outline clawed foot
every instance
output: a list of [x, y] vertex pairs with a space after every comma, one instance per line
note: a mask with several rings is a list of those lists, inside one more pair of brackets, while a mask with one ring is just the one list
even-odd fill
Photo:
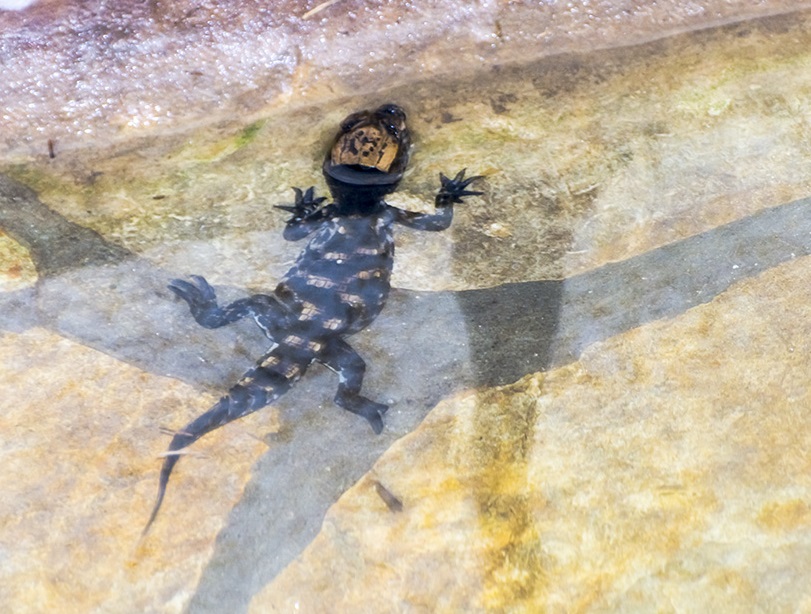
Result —
[[191, 307], [198, 306], [200, 307], [213, 305], [216, 306], [216, 295], [214, 290], [204, 278], [196, 275], [191, 276], [193, 283], [180, 279], [174, 279], [168, 284], [168, 288], [175, 294], [187, 302]]
[[299, 223], [307, 220], [316, 219], [323, 216], [324, 207], [322, 206], [323, 202], [327, 200], [326, 197], [314, 197], [314, 187], [311, 187], [304, 192], [300, 189], [294, 187], [295, 197], [295, 201], [293, 205], [275, 205], [276, 208], [292, 213], [294, 215], [286, 223]]
[[382, 404], [371, 401], [368, 401], [362, 414], [370, 424], [374, 432], [379, 435], [382, 431], [384, 427], [382, 417], [388, 409], [387, 405]]
[[468, 185], [477, 180], [483, 178], [482, 174], [465, 179], [465, 175], [466, 169], [463, 169], [452, 179], [447, 178], [444, 174], [440, 173], [441, 188], [436, 198], [436, 202], [438, 206], [448, 205], [454, 203], [463, 203], [462, 197], [483, 195], [483, 192], [477, 191], [467, 190]]
[[364, 417], [369, 423], [376, 434], [380, 434], [384, 426], [382, 417], [388, 409], [387, 405], [375, 402], [358, 394], [348, 392], [344, 390], [339, 390], [335, 397], [335, 402], [338, 406], [355, 414]]
[[192, 283], [181, 279], [174, 279], [168, 284], [168, 288], [187, 303], [193, 316], [198, 323], [207, 328], [215, 328], [221, 325], [219, 322], [221, 309], [217, 306], [216, 292], [202, 276], [191, 275]]

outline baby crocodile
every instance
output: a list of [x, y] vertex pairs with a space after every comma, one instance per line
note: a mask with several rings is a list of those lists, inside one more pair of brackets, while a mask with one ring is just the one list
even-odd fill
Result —
[[394, 223], [421, 230], [438, 231], [448, 228], [452, 220], [454, 203], [462, 203], [462, 197], [483, 194], [466, 188], [479, 177], [466, 177], [463, 169], [452, 180], [440, 173], [441, 186], [435, 198], [436, 213], [429, 214], [410, 212], [388, 205], [382, 198], [395, 191], [408, 163], [410, 137], [403, 108], [389, 103], [374, 110], [354, 113], [344, 120], [332, 146], [325, 158], [322, 170], [334, 202], [325, 205], [326, 197], [315, 197], [312, 186], [304, 192], [296, 187], [293, 206], [276, 206], [292, 214], [285, 227], [284, 238], [293, 242], [311, 235], [310, 241], [271, 295], [257, 294], [220, 307], [214, 291], [203, 277], [191, 276], [191, 281], [173, 280], [168, 288], [188, 304], [192, 315], [203, 328], [218, 328], [245, 317], [252, 317], [274, 345], [213, 407], [174, 434], [162, 466], [156, 503], [144, 532], [148, 531], [162, 504], [168, 480], [182, 450], [207, 433], [278, 400], [316, 360], [338, 374], [339, 380], [335, 404], [366, 419], [376, 434], [381, 432], [387, 406], [360, 395], [366, 363], [343, 338], [367, 327], [380, 314], [389, 293], [394, 251], [392, 228]]

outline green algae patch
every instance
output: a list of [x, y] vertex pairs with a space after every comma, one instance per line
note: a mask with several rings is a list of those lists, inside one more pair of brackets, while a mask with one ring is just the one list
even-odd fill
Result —
[[266, 122], [263, 119], [250, 124], [243, 129], [236, 139], [236, 143], [237, 147], [241, 148], [251, 143], [256, 139]]
[[414, 209], [431, 210], [440, 172], [451, 175], [464, 168], [487, 177], [476, 185], [486, 194], [459, 207], [451, 230], [428, 237], [398, 230], [399, 267], [395, 270], [395, 286], [425, 289], [461, 289], [543, 279], [561, 279], [677, 241], [811, 193], [811, 155], [805, 145], [811, 137], [811, 13], [795, 14], [672, 37], [645, 45], [586, 54], [567, 54], [527, 64], [496, 67], [470, 77], [430, 79], [362, 98], [348, 98], [319, 107], [276, 109], [266, 117], [215, 123], [177, 133], [97, 149], [57, 150], [57, 157], [5, 168], [9, 174], [35, 189], [49, 207], [138, 253], [162, 249], [170, 242], [219, 239], [235, 246], [251, 231], [279, 231], [285, 220], [270, 205], [291, 202], [293, 185], [327, 194], [319, 168], [339, 120], [352, 111], [393, 100], [406, 108], [414, 138], [411, 165], [392, 202]]

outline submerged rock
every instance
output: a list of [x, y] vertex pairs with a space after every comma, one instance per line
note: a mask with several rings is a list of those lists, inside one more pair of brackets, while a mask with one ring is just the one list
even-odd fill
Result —
[[[309, 548], [253, 600], [251, 611], [317, 611], [326, 602], [338, 612], [452, 612], [653, 610], [670, 607], [685, 611], [802, 610], [811, 604], [808, 588], [811, 514], [811, 421], [807, 366], [811, 357], [809, 258], [805, 257], [741, 283], [712, 302], [669, 320], [652, 323], [591, 347], [579, 361], [546, 374], [528, 376], [511, 387], [462, 394], [440, 403], [417, 430], [393, 445], [367, 475], [348, 491], [328, 513], [321, 532]], [[402, 513], [393, 513], [375, 490], [378, 482], [402, 501]]]

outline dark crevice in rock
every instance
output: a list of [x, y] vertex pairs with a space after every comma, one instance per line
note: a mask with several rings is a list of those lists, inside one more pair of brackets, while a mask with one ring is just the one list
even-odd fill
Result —
[[108, 241], [94, 231], [69, 221], [40, 202], [33, 190], [24, 185], [0, 174], [0, 228], [28, 249], [40, 277], [54, 276], [72, 269], [115, 263], [134, 256], [131, 252]]

